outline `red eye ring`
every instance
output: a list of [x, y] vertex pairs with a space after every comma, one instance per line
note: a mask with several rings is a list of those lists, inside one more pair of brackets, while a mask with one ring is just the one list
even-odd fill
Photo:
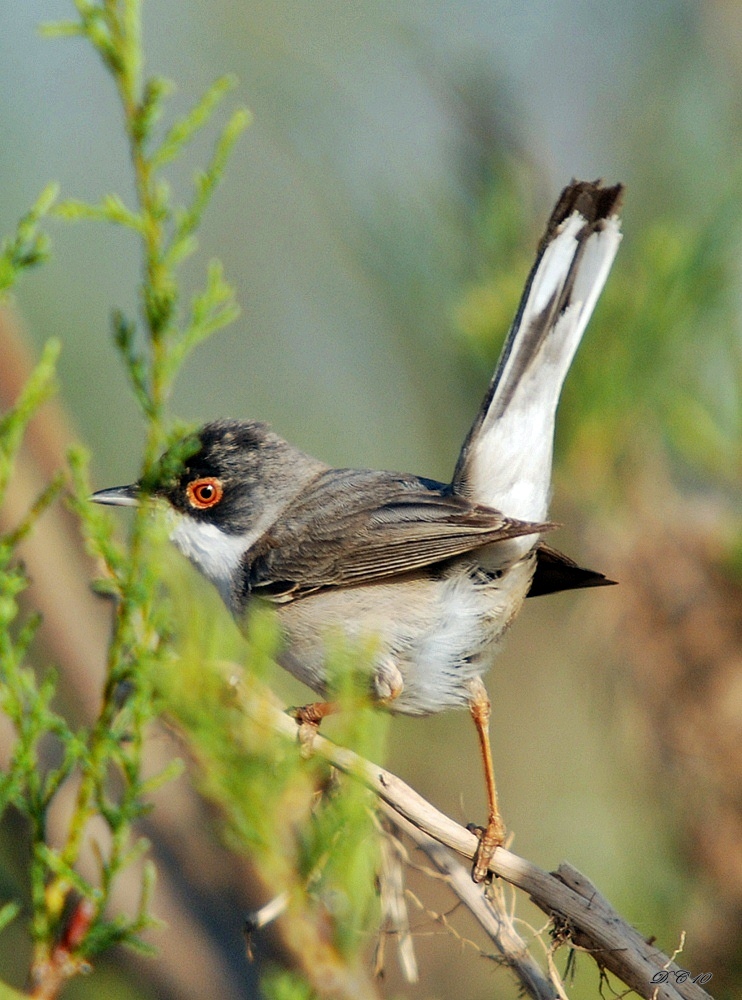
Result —
[[199, 510], [205, 510], [213, 507], [220, 502], [223, 496], [223, 487], [221, 481], [215, 477], [202, 477], [187, 484], [186, 493], [189, 504]]

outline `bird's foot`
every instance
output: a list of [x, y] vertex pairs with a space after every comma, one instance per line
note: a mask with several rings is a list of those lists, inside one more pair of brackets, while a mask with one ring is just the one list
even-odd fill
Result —
[[297, 734], [302, 756], [307, 757], [311, 756], [314, 739], [318, 732], [321, 722], [327, 715], [332, 714], [338, 710], [338, 705], [334, 702], [315, 702], [299, 707], [292, 707], [286, 711], [296, 720], [298, 727]]
[[496, 817], [491, 817], [486, 828], [470, 824], [466, 828], [476, 834], [479, 839], [479, 844], [473, 861], [472, 874], [473, 881], [478, 884], [492, 877], [489, 866], [496, 849], [505, 843], [506, 831], [501, 818], [498, 814]]

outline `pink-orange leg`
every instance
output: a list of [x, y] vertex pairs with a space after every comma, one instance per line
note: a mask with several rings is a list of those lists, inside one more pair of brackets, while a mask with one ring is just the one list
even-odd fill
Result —
[[496, 848], [505, 841], [505, 828], [499, 810], [492, 758], [489, 732], [490, 702], [483, 682], [478, 678], [470, 683], [470, 693], [469, 710], [477, 730], [484, 769], [489, 811], [487, 827], [482, 832], [478, 849], [474, 859], [472, 877], [475, 883], [483, 882], [489, 873], [489, 865]]

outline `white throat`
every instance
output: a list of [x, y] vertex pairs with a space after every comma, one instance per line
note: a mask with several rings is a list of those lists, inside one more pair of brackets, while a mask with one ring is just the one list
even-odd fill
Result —
[[215, 585], [228, 608], [234, 612], [232, 596], [232, 586], [235, 574], [238, 569], [243, 555], [254, 539], [240, 535], [227, 534], [212, 524], [198, 521], [186, 515], [178, 514], [176, 524], [169, 538], [181, 552]]

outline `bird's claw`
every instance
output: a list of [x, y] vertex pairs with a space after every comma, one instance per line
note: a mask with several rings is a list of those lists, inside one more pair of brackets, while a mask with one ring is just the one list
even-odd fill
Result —
[[489, 867], [496, 849], [505, 842], [506, 830], [499, 815], [490, 819], [486, 828], [472, 824], [467, 825], [467, 829], [478, 837], [479, 843], [473, 860], [472, 875], [473, 881], [478, 884], [492, 878], [492, 873]]

